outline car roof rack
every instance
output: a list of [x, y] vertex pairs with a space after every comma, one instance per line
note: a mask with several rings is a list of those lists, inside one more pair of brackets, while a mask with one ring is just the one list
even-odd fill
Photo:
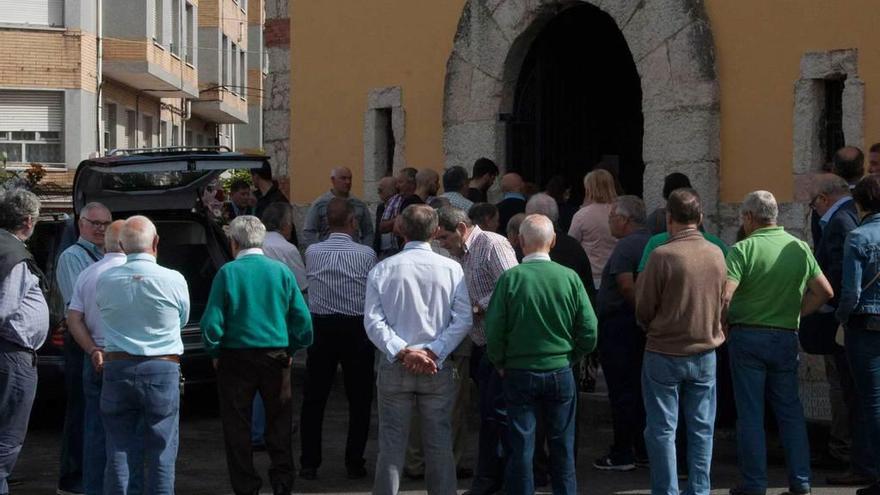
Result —
[[120, 148], [112, 149], [104, 156], [116, 156], [120, 155], [125, 156], [144, 154], [171, 153], [200, 152], [210, 152], [214, 153], [223, 152], [232, 152], [232, 149], [224, 145], [218, 146], [182, 146], [168, 147], [146, 148]]

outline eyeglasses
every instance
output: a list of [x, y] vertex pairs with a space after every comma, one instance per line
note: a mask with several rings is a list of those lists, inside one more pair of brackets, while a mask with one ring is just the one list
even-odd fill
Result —
[[101, 228], [105, 229], [113, 222], [109, 221], [104, 222], [92, 220], [85, 217], [81, 217], [82, 219], [89, 223], [92, 227], [97, 229], [101, 229]]
[[816, 210], [817, 206], [817, 202], [820, 198], [821, 194], [816, 194], [811, 200], [809, 204], [809, 208], [813, 210]]

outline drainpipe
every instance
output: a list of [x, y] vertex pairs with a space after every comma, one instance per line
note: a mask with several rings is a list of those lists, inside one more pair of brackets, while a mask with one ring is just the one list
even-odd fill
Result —
[[96, 34], [97, 38], [96, 43], [97, 48], [96, 59], [96, 86], [97, 110], [96, 115], [97, 121], [96, 125], [97, 129], [97, 150], [98, 156], [102, 156], [105, 150], [104, 135], [103, 112], [103, 82], [102, 69], [103, 47], [102, 0], [96, 0]]

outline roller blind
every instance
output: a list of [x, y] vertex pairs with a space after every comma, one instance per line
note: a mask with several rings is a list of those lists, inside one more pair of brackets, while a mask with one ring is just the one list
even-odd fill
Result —
[[63, 131], [64, 120], [63, 101], [63, 93], [46, 91], [0, 91], [0, 132], [9, 131]]
[[63, 27], [64, 7], [64, 0], [0, 0], [0, 23], [19, 24], [26, 24], [42, 26]]

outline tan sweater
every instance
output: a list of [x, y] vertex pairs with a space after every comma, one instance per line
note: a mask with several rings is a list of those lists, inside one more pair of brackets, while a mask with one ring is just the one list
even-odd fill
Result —
[[726, 268], [724, 256], [719, 248], [706, 240], [698, 230], [690, 229], [678, 233], [653, 251], [644, 270], [637, 279], [635, 299], [637, 320], [647, 331], [646, 350], [658, 353], [677, 356], [688, 356], [714, 349], [724, 342], [721, 324], [722, 293], [726, 278]]

